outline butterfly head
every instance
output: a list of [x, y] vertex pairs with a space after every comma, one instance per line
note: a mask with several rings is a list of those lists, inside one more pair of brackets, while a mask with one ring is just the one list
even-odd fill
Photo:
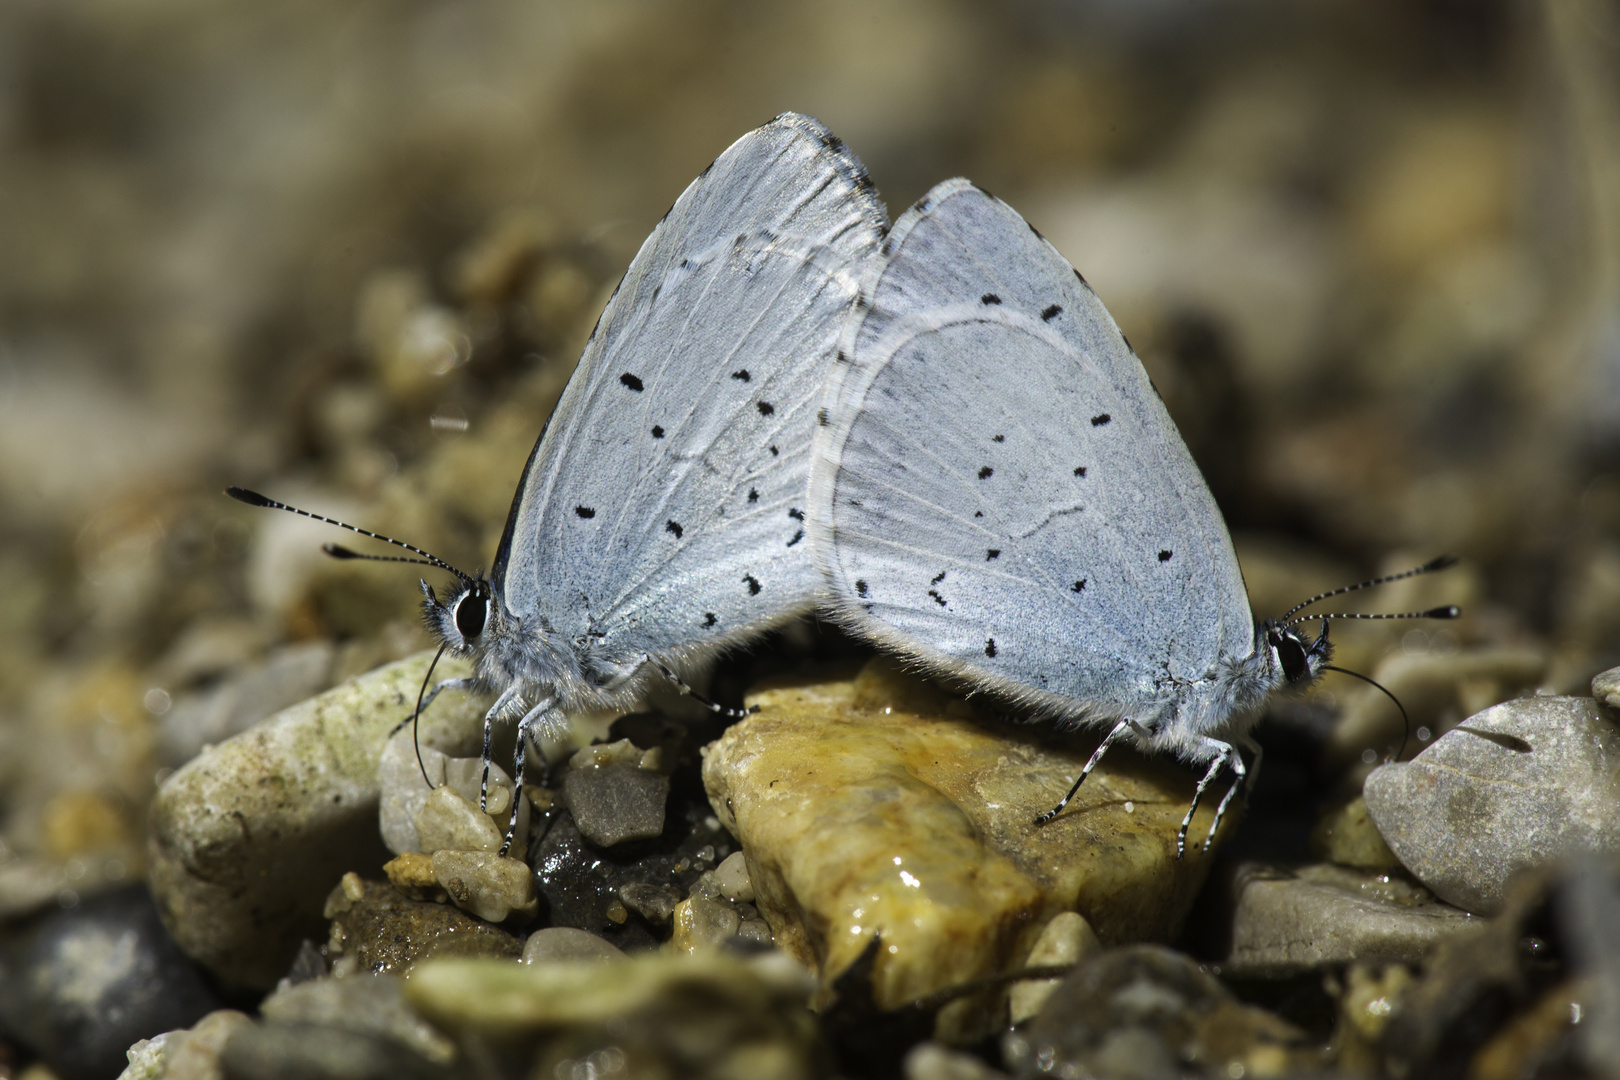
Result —
[[1323, 618], [1319, 635], [1313, 641], [1299, 629], [1299, 624], [1268, 620], [1261, 625], [1259, 635], [1262, 647], [1270, 656], [1273, 671], [1281, 674], [1280, 686], [1302, 688], [1311, 684], [1332, 658], [1332, 647], [1328, 633], [1328, 621]]
[[494, 593], [490, 582], [481, 576], [463, 578], [443, 601], [438, 598], [433, 588], [424, 581], [420, 583], [425, 598], [422, 607], [424, 620], [429, 630], [452, 655], [467, 656], [480, 650], [489, 637], [496, 618]]

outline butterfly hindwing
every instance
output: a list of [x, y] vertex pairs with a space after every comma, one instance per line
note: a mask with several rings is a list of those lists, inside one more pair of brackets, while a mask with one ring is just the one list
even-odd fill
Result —
[[819, 433], [812, 497], [819, 559], [830, 579], [838, 612], [860, 631], [925, 663], [1070, 715], [1149, 716], [1172, 695], [1171, 680], [1205, 677], [1222, 656], [1246, 654], [1253, 638], [1247, 598], [1224, 522], [1199, 472], [1145, 373], [1101, 303], [1062, 257], [1009, 207], [966, 182], [942, 183], [898, 221], [868, 275], [841, 347], [851, 361], [835, 369], [828, 396], [832, 422]]

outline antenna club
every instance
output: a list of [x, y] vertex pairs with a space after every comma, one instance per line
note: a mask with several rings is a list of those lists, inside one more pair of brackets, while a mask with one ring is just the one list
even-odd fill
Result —
[[1419, 617], [1438, 619], [1455, 619], [1461, 616], [1461, 610], [1457, 605], [1438, 607], [1422, 613]]
[[273, 508], [280, 505], [260, 494], [248, 489], [235, 486], [230, 486], [224, 491], [229, 497], [246, 504], [259, 507]]
[[322, 545], [322, 551], [329, 556], [339, 560], [362, 559], [367, 557], [340, 545], [328, 542]]
[[1455, 556], [1447, 554], [1436, 557], [1418, 569], [1422, 572], [1431, 572], [1445, 569], [1457, 564], [1460, 560]]

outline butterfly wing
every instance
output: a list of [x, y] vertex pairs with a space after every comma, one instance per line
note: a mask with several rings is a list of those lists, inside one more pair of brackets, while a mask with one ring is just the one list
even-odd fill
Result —
[[1104, 306], [1063, 257], [1012, 209], [964, 180], [942, 183], [899, 220], [870, 268], [829, 385], [830, 424], [818, 431], [811, 499], [817, 557], [832, 584], [837, 612], [857, 630], [929, 666], [1070, 717], [1151, 719], [1184, 695], [1187, 682], [1211, 677], [1219, 659], [1252, 652], [1253, 626], [1239, 568], [1219, 510], [1155, 390]]
[[859, 161], [816, 121], [786, 113], [736, 142], [687, 188], [643, 245], [606, 308], [524, 473], [495, 563], [496, 582], [509, 611], [539, 617], [609, 671], [649, 653], [677, 662], [746, 636], [809, 606], [822, 588], [804, 537], [807, 472], [821, 386], [858, 284], [857, 266], [880, 242], [887, 220]]

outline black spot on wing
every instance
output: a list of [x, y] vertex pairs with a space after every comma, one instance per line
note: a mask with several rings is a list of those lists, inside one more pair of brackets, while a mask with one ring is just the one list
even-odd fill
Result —
[[596, 509], [580, 505], [575, 506], [575, 512], [578, 517], [582, 519], [592, 519], [596, 514]]
[[982, 480], [990, 478], [994, 472], [993, 468], [987, 465], [982, 467], [978, 473], [978, 478]]
[[997, 443], [1001, 443], [1005, 441], [1005, 436], [1002, 434], [997, 434], [992, 437], [992, 441]]
[[1070, 591], [1077, 593], [1083, 591], [1086, 585], [1086, 579], [1080, 579], [1075, 581], [1071, 587]]
[[1111, 416], [1105, 412], [1092, 417], [1090, 421], [1091, 425], [1095, 427], [1108, 424], [1111, 420]]
[[986, 561], [991, 561], [997, 559], [1001, 553], [1001, 549], [996, 549], [992, 548], [986, 550]]
[[805, 520], [805, 515], [803, 511], [797, 508], [790, 507], [788, 511], [788, 516], [792, 519], [801, 522]]
[[819, 408], [817, 414], [818, 425], [824, 427], [829, 425], [829, 411], [825, 408]]
[[757, 409], [761, 416], [770, 416], [775, 412], [774, 407], [771, 403], [760, 401], [756, 405]]
[[757, 502], [759, 497], [757, 490], [758, 489], [750, 488], [747, 498], [747, 501], [751, 503]]
[[635, 392], [641, 392], [643, 389], [643, 383], [638, 377], [630, 373], [626, 372], [619, 377], [619, 381], [626, 387]]
[[779, 456], [779, 450], [777, 446], [773, 444], [768, 447], [769, 451], [773, 457]]
[[997, 648], [993, 638], [988, 638], [985, 647], [984, 652], [987, 657], [994, 658], [997, 654]]
[[741, 580], [746, 584], [750, 595], [758, 595], [761, 590], [761, 585], [757, 578], [751, 575], [744, 575]]
[[866, 582], [859, 579], [855, 581], [855, 587], [857, 595], [864, 598], [868, 595], [868, 586]]
[[786, 544], [787, 547], [793, 547], [803, 539], [804, 535], [804, 531], [802, 528], [797, 530], [791, 539]]
[[986, 306], [1001, 305], [1001, 298], [996, 294], [992, 293], [986, 293], [981, 296], [981, 304]]
[[836, 352], [835, 359], [836, 363], [848, 363], [849, 359], [846, 353], [841, 348]]
[[947, 606], [947, 601], [940, 594], [937, 590], [929, 590], [928, 595], [934, 599], [938, 606], [945, 607]]
[[677, 522], [672, 519], [666, 521], [665, 531], [672, 533], [679, 540], [683, 534], [683, 527]]
[[1044, 321], [1050, 321], [1063, 311], [1062, 307], [1057, 304], [1053, 304], [1042, 310], [1040, 318]]
[[1087, 468], [1084, 466], [1076, 466], [1073, 471], [1073, 475], [1084, 478], [1087, 474]]
[[717, 618], [715, 614], [711, 612], [706, 612], [704, 620], [703, 627], [707, 628], [715, 626], [717, 622]]
[[983, 518], [983, 512], [981, 511], [975, 511], [974, 518]]
[[652, 437], [656, 439], [662, 439], [665, 435], [665, 430], [660, 426], [656, 425], [651, 428]]
[[730, 378], [746, 383], [752, 380], [749, 370], [745, 368], [731, 373]]
[[1172, 557], [1172, 552], [1166, 548], [1158, 552], [1158, 561], [1161, 563], [1168, 562]]
[[930, 585], [937, 585], [946, 577], [947, 571], [942, 571], [930, 580]]

